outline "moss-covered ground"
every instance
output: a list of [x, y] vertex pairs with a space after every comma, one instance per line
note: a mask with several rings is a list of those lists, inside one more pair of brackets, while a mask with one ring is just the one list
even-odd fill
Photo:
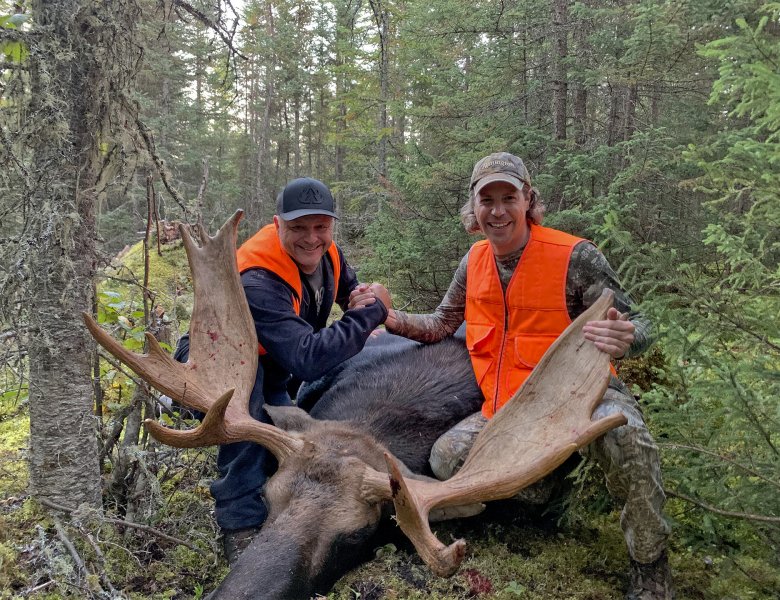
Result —
[[[525, 511], [511, 501], [492, 504], [484, 514], [470, 519], [436, 525], [434, 529], [441, 541], [466, 538], [469, 552], [461, 569], [450, 579], [435, 578], [392, 524], [387, 524], [387, 540], [376, 547], [374, 558], [345, 576], [327, 597], [334, 600], [449, 599], [461, 598], [558, 600], [562, 599], [605, 600], [622, 598], [626, 583], [627, 559], [616, 506], [598, 501], [603, 496], [595, 476], [577, 493], [586, 500], [570, 507], [564, 518]], [[94, 521], [82, 524], [90, 532], [103, 552], [103, 571], [120, 597], [136, 599], [173, 599], [200, 598], [217, 583], [227, 570], [218, 550], [217, 533], [211, 514], [211, 501], [207, 492], [210, 456], [183, 454], [172, 455], [172, 474], [178, 469], [182, 475], [172, 475], [162, 484], [163, 503], [146, 521], [158, 530], [192, 543], [198, 552], [149, 534]], [[51, 522], [26, 491], [26, 444], [28, 421], [24, 412], [4, 406], [0, 415], [0, 599], [38, 598], [42, 599], [102, 597], [85, 589], [71, 589], [64, 583], [74, 567]], [[780, 597], [780, 574], [771, 566], [773, 559], [759, 543], [739, 549], [714, 546], [708, 549], [681, 546], [675, 535], [671, 555], [679, 599], [724, 600], [770, 599]], [[689, 507], [674, 499], [668, 506], [669, 516], [683, 530], [692, 517]], [[98, 560], [82, 539], [74, 538], [87, 563], [94, 567]]]
[[[343, 600], [411, 598], [450, 599], [476, 597], [507, 600], [517, 598], [540, 600], [606, 600], [623, 598], [628, 581], [628, 557], [620, 528], [618, 507], [608, 506], [600, 510], [580, 505], [571, 509], [563, 521], [557, 516], [525, 512], [511, 501], [492, 504], [483, 515], [470, 519], [439, 525], [433, 529], [442, 542], [464, 537], [468, 544], [467, 556], [460, 570], [450, 580], [434, 577], [406, 541], [397, 537], [393, 545], [377, 548], [375, 559], [345, 576], [328, 598]], [[713, 600], [780, 599], [780, 575], [772, 566], [774, 557], [757, 547], [746, 554], [710, 547], [711, 552], [680, 546], [677, 539], [673, 539], [670, 553], [678, 599]], [[667, 506], [672, 520], [683, 517], [688, 508], [675, 500]]]

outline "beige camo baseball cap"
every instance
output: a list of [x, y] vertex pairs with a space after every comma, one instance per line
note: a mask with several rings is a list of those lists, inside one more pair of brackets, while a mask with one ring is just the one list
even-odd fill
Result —
[[474, 167], [471, 178], [470, 188], [475, 195], [488, 184], [498, 181], [502, 181], [511, 184], [522, 191], [524, 184], [531, 185], [530, 175], [522, 160], [515, 155], [505, 152], [498, 152], [485, 157], [478, 161]]

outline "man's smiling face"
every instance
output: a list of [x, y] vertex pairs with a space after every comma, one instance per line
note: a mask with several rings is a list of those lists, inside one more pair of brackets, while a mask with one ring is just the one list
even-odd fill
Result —
[[530, 229], [526, 217], [529, 204], [527, 196], [524, 192], [513, 185], [504, 181], [496, 181], [485, 186], [476, 194], [474, 205], [474, 211], [478, 224], [490, 243], [496, 256], [505, 256], [513, 253], [523, 247], [527, 240]]
[[273, 217], [282, 246], [303, 272], [309, 274], [315, 271], [320, 261], [332, 243], [334, 218], [326, 215], [306, 215], [290, 221], [285, 221], [277, 216]]

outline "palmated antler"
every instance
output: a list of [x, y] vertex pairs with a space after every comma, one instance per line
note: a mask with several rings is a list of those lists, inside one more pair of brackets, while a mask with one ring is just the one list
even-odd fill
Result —
[[183, 431], [169, 429], [150, 419], [144, 423], [154, 437], [166, 444], [178, 447], [197, 447], [249, 440], [267, 447], [280, 461], [302, 448], [304, 442], [277, 428], [260, 422], [249, 415], [249, 400], [255, 379], [258, 362], [258, 344], [253, 320], [241, 285], [236, 259], [237, 228], [244, 211], [238, 210], [220, 229], [214, 237], [210, 237], [203, 227], [197, 226], [200, 246], [194, 242], [189, 232], [183, 225], [179, 226], [192, 274], [194, 290], [194, 306], [190, 326], [190, 347], [188, 363], [177, 363], [159, 345], [155, 338], [147, 333], [148, 354], [137, 354], [126, 349], [98, 326], [91, 316], [84, 313], [84, 320], [93, 337], [116, 358], [130, 367], [150, 384], [182, 405], [206, 413], [204, 420], [195, 430]]
[[591, 415], [601, 400], [609, 382], [609, 356], [583, 337], [582, 327], [588, 321], [605, 319], [614, 295], [606, 289], [601, 298], [569, 326], [548, 350], [524, 384], [513, 397], [488, 423], [478, 436], [463, 466], [455, 476], [444, 482], [426, 482], [404, 478], [395, 459], [386, 454], [398, 523], [432, 571], [440, 576], [450, 576], [456, 571], [465, 554], [465, 541], [458, 540], [448, 546], [443, 545], [431, 531], [428, 519], [431, 508], [457, 506], [507, 498], [551, 472], [576, 451], [611, 429], [625, 423], [625, 417], [619, 413], [591, 422]]

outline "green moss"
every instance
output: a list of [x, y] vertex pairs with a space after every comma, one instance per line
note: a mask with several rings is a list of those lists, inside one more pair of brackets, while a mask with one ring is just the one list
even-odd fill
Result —
[[16, 566], [18, 553], [16, 549], [11, 544], [2, 542], [0, 545], [0, 589], [9, 589], [17, 578], [16, 574], [17, 568]]
[[29, 435], [29, 418], [24, 413], [0, 422], [0, 463], [3, 467], [0, 471], [0, 497], [5, 498], [22, 495], [27, 487], [28, 474], [27, 465], [24, 459], [27, 447]]
[[[154, 304], [162, 307], [170, 318], [178, 322], [188, 322], [192, 307], [191, 289], [192, 285], [187, 257], [182, 244], [177, 243], [162, 246], [162, 255], [158, 255], [156, 247], [151, 248], [149, 254], [149, 288], [154, 298]], [[142, 288], [144, 269], [144, 253], [143, 242], [139, 242], [127, 250], [118, 261], [119, 265], [108, 270], [107, 277], [99, 286], [99, 292], [119, 293], [119, 301], [113, 302], [119, 306], [119, 311], [126, 316], [135, 313], [142, 308]]]

